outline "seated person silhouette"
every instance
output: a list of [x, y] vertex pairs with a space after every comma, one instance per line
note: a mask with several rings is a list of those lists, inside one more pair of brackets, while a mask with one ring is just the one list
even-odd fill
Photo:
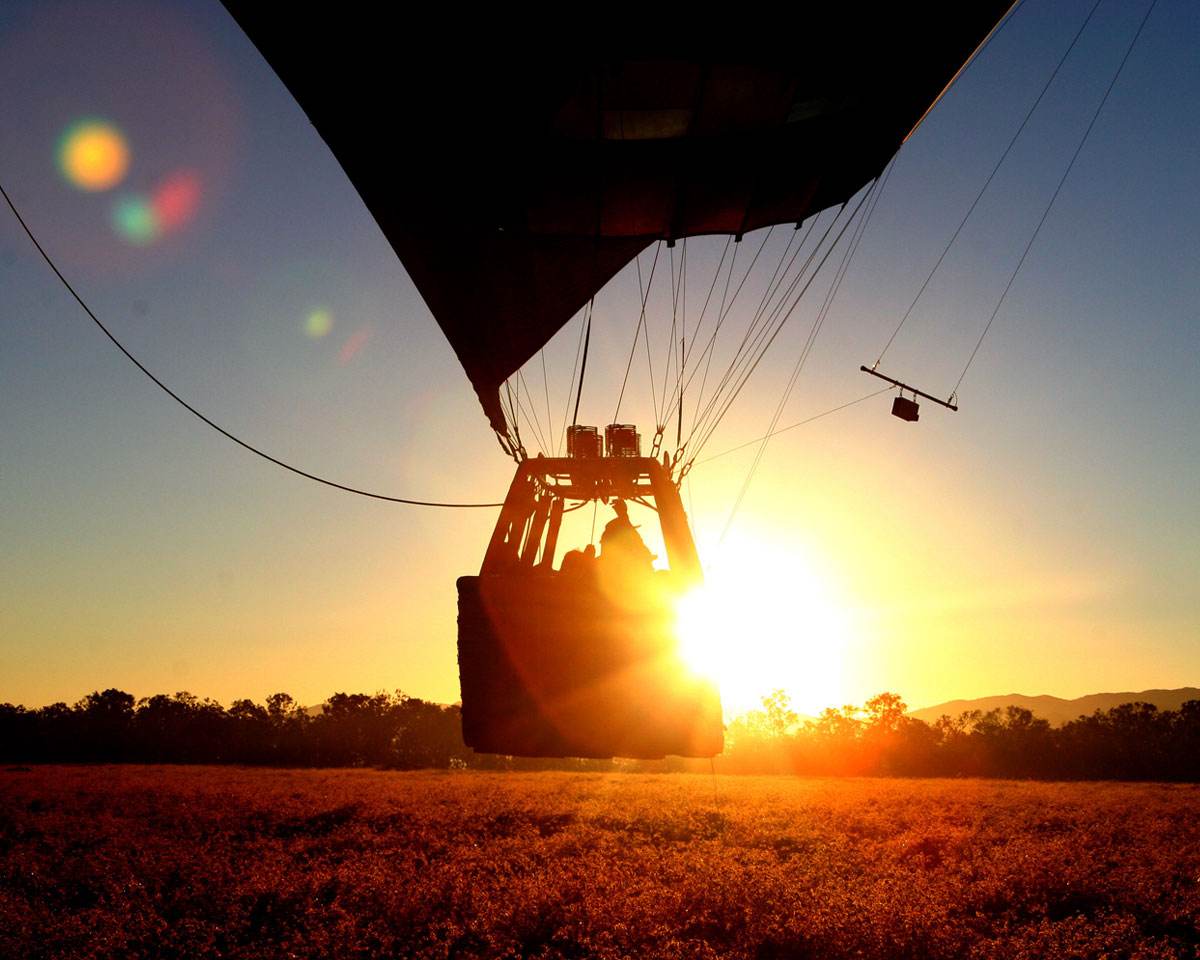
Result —
[[600, 539], [601, 551], [599, 561], [607, 567], [615, 567], [629, 572], [649, 574], [653, 572], [653, 562], [655, 557], [646, 546], [637, 531], [637, 527], [630, 522], [626, 503], [618, 498], [612, 504], [616, 517], [607, 523]]
[[591, 565], [596, 557], [594, 544], [588, 544], [584, 550], [571, 550], [564, 555], [561, 565], [560, 572], [572, 576], [586, 575], [591, 572]]

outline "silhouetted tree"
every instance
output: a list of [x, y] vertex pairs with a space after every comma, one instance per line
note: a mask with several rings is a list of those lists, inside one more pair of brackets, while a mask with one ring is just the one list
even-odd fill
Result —
[[[777, 691], [762, 699], [762, 706], [730, 722], [720, 769], [732, 772], [843, 774], [1200, 780], [1200, 701], [1188, 701], [1176, 711], [1159, 711], [1152, 704], [1132, 703], [1079, 718], [1056, 729], [1024, 708], [968, 712], [927, 724], [908, 716], [904, 701], [894, 693], [881, 693], [863, 705], [827, 709], [815, 720], [801, 724], [785, 692]], [[121, 690], [91, 692], [72, 707], [60, 702], [33, 711], [10, 704], [0, 704], [0, 760], [25, 762], [124, 761], [191, 763], [265, 763], [287, 765], [371, 765], [403, 768], [469, 766], [490, 769], [613, 769], [605, 761], [531, 760], [476, 755], [461, 742], [461, 707], [434, 704], [402, 694], [336, 694], [311, 714], [286, 693], [273, 693], [264, 704], [241, 698], [228, 708], [186, 692], [136, 699]], [[683, 762], [643, 765], [637, 769], [687, 769]]]

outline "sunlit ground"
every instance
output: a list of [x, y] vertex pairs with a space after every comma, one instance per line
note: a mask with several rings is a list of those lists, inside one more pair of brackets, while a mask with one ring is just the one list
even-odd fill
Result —
[[840, 585], [823, 570], [815, 557], [799, 549], [745, 536], [725, 542], [707, 573], [705, 586], [684, 599], [680, 609], [679, 630], [682, 653], [690, 667], [718, 682], [727, 718], [759, 706], [762, 696], [781, 688], [790, 695], [793, 709], [814, 716], [827, 706], [844, 703], [843, 680], [857, 632], [853, 608]]

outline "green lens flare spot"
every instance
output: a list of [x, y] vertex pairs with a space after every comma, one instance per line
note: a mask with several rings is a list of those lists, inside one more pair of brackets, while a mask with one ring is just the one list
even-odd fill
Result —
[[308, 337], [315, 339], [322, 338], [330, 332], [333, 321], [332, 312], [325, 308], [316, 308], [309, 313], [305, 321], [305, 331]]
[[151, 242], [158, 236], [160, 229], [158, 217], [152, 205], [146, 198], [138, 196], [129, 196], [119, 199], [115, 204], [113, 210], [113, 227], [124, 240], [136, 245], [144, 245]]

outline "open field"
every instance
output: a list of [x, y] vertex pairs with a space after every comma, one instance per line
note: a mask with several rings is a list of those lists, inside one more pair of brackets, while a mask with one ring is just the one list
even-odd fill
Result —
[[1194, 957], [1200, 955], [1200, 787], [1147, 784], [719, 778], [690, 775], [411, 773], [186, 767], [39, 767], [0, 770], [0, 957], [361, 957], [365, 956], [832, 957]]

